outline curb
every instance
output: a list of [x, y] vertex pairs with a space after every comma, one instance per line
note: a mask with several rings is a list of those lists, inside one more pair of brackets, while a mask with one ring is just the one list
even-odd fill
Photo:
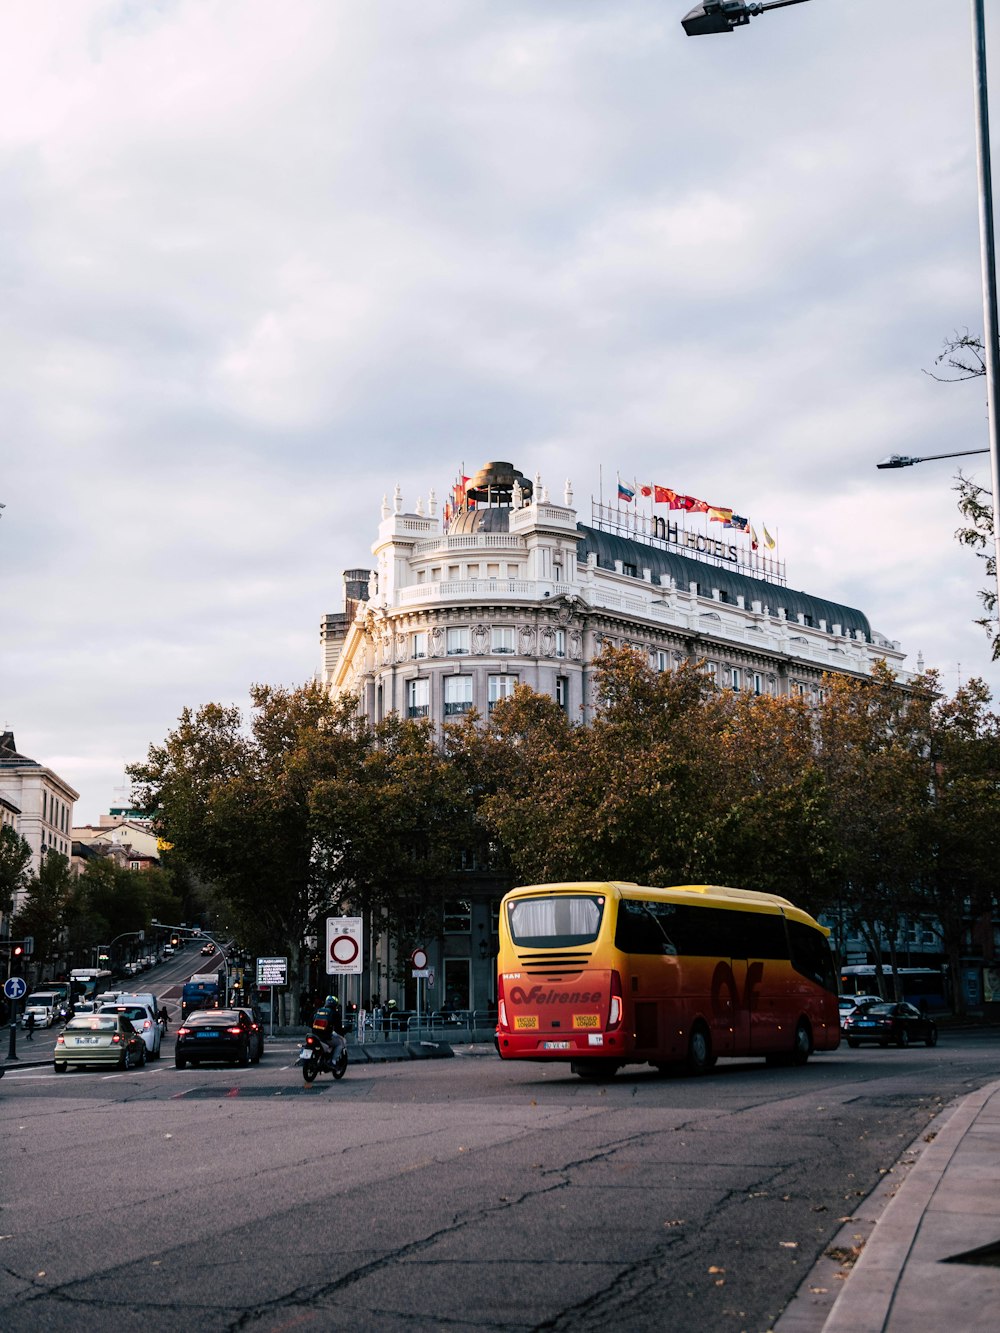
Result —
[[848, 1280], [823, 1326], [823, 1333], [881, 1333], [888, 1325], [892, 1307], [917, 1236], [934, 1195], [968, 1132], [987, 1103], [1000, 1089], [1000, 1081], [993, 1081], [963, 1097], [954, 1107], [932, 1141], [928, 1143], [878, 1221]]

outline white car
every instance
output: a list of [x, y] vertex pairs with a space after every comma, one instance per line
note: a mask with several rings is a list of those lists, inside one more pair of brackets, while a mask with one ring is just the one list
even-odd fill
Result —
[[847, 1017], [859, 1007], [872, 1003], [882, 1003], [881, 997], [877, 995], [859, 994], [857, 995], [843, 995], [839, 997], [840, 1025], [843, 1034], [846, 1030], [844, 1025]]
[[156, 1015], [149, 1005], [131, 1001], [122, 1003], [108, 1004], [101, 1007], [100, 1014], [121, 1014], [130, 1021], [145, 1045], [148, 1059], [160, 1059], [162, 1034], [161, 1025]]

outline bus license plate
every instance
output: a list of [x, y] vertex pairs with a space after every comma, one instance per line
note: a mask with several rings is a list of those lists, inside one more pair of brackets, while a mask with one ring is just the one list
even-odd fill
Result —
[[568, 1041], [545, 1041], [543, 1044], [543, 1049], [548, 1050], [566, 1050], [570, 1049], [571, 1043]]

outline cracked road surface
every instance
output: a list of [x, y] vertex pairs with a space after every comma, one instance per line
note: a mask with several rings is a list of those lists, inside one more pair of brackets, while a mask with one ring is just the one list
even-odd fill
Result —
[[4, 1186], [0, 1214], [0, 1326], [8, 1333], [93, 1329], [172, 1333], [210, 1324], [212, 1330], [516, 1330], [768, 1330], [855, 1209], [950, 1100], [998, 1075], [997, 1033], [951, 1035], [935, 1050], [841, 1052], [815, 1057], [804, 1069], [767, 1069], [758, 1061], [725, 1061], [707, 1078], [662, 1077], [637, 1067], [604, 1086], [584, 1083], [557, 1067], [501, 1063], [493, 1054], [390, 1065], [352, 1065], [344, 1081], [305, 1088], [292, 1060], [295, 1048], [271, 1043], [259, 1068], [175, 1070], [169, 1060], [129, 1073], [10, 1070], [0, 1086]]

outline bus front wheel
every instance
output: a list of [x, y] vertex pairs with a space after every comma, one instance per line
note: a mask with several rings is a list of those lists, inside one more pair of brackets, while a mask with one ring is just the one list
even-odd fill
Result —
[[712, 1052], [710, 1037], [707, 1029], [700, 1023], [693, 1028], [690, 1038], [687, 1059], [687, 1068], [692, 1075], [699, 1076], [708, 1073], [715, 1064], [715, 1058]]

